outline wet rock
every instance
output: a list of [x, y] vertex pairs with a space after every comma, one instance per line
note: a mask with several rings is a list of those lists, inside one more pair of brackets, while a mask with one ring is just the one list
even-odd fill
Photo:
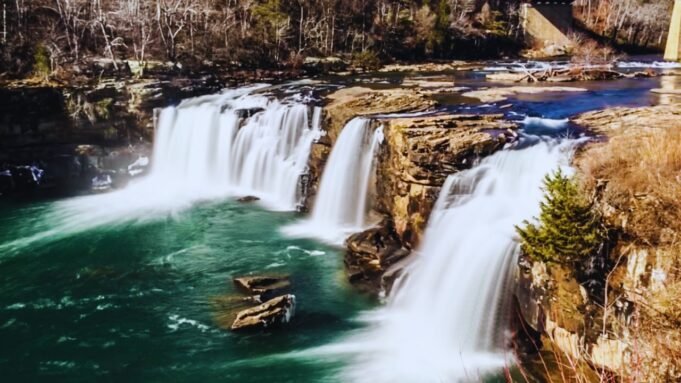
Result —
[[381, 288], [381, 277], [390, 266], [398, 262], [409, 254], [409, 250], [404, 248], [400, 238], [395, 231], [391, 219], [385, 219], [378, 225], [363, 232], [352, 235], [346, 241], [347, 249], [344, 260], [350, 282], [370, 291], [375, 292]]
[[418, 256], [416, 253], [409, 253], [409, 254], [393, 264], [385, 271], [381, 277], [380, 285], [381, 293], [385, 295], [385, 296], [389, 296], [391, 292], [395, 287], [396, 282], [401, 279], [404, 280], [407, 278], [403, 278], [404, 272], [410, 264], [416, 260]]
[[230, 328], [232, 331], [257, 330], [267, 329], [280, 326], [289, 322], [294, 315], [295, 307], [295, 296], [290, 294], [276, 297], [260, 305], [239, 312], [236, 317]]
[[96, 191], [105, 191], [111, 189], [113, 185], [113, 181], [111, 173], [104, 173], [99, 175], [98, 175], [92, 179], [92, 189]]
[[260, 198], [255, 196], [245, 196], [237, 199], [238, 202], [244, 203], [248, 203], [255, 202], [260, 200]]
[[234, 278], [235, 285], [243, 291], [254, 296], [258, 296], [261, 301], [264, 301], [269, 299], [275, 295], [280, 294], [291, 287], [290, 279], [286, 276], [247, 276], [243, 277]]
[[491, 73], [486, 75], [486, 79], [490, 81], [509, 82], [529, 82], [529, 76], [523, 73], [507, 72], [501, 72], [499, 73]]
[[20, 190], [29, 190], [36, 189], [42, 183], [45, 172], [44, 170], [34, 165], [15, 166], [10, 174], [11, 174], [15, 187]]
[[130, 177], [136, 177], [145, 174], [148, 170], [150, 161], [148, 156], [139, 156], [137, 160], [136, 160], [131, 164], [127, 166], [127, 172]]
[[[246, 119], [251, 117], [258, 113], [259, 113], [265, 110], [262, 108], [251, 108], [249, 109], [242, 109], [236, 110], [236, 113], [239, 118]], [[228, 106], [224, 106], [221, 111], [225, 111], [223, 110]]]

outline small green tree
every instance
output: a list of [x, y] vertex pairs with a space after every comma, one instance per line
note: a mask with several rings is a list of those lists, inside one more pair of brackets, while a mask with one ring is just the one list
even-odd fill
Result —
[[545, 198], [541, 205], [541, 211], [537, 225], [526, 220], [521, 227], [515, 227], [522, 240], [522, 251], [533, 259], [559, 263], [578, 262], [596, 254], [606, 238], [606, 234], [602, 227], [599, 217], [594, 211], [592, 204], [582, 194], [576, 181], [559, 171], [554, 174], [545, 176]]

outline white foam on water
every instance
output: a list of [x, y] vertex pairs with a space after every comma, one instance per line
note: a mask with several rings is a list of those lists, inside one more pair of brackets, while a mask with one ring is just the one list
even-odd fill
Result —
[[535, 128], [539, 127], [542, 128], [546, 128], [555, 130], [564, 129], [567, 125], [569, 123], [569, 119], [554, 119], [538, 117], [533, 117], [527, 116], [523, 119], [522, 124], [527, 128]]
[[681, 63], [676, 62], [664, 61], [645, 62], [635, 61], [620, 61], [615, 65], [619, 68], [625, 69], [632, 68], [644, 68], [661, 69], [674, 69], [681, 68]]

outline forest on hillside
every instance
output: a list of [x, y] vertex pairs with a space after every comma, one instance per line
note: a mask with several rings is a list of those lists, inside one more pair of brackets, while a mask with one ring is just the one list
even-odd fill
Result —
[[[225, 67], [298, 67], [307, 56], [342, 56], [368, 64], [393, 60], [412, 60], [496, 57], [518, 53], [522, 40], [518, 0], [188, 0], [2, 0], [2, 39], [0, 43], [0, 73], [23, 75], [38, 70], [54, 73], [67, 70], [79, 70], [79, 65], [97, 59], [108, 60], [116, 68], [121, 60], [179, 62], [186, 66], [216, 64]], [[575, 7], [579, 22], [595, 36], [628, 45], [643, 46], [659, 46], [664, 38], [673, 0], [578, 0]]]

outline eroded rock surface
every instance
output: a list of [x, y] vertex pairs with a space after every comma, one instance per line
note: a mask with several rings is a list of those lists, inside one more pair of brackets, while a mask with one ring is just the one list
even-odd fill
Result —
[[432, 207], [447, 176], [461, 170], [469, 168], [479, 159], [493, 153], [515, 138], [516, 124], [505, 121], [502, 115], [437, 115], [411, 118], [395, 118], [383, 121], [385, 140], [383, 147], [379, 155], [377, 167], [377, 193], [376, 210], [392, 218], [395, 231], [407, 248], [413, 248], [420, 242], [426, 222], [430, 214]]
[[244, 310], [238, 313], [230, 328], [232, 331], [254, 330], [258, 330], [270, 328], [282, 325], [288, 323], [294, 314], [295, 308], [295, 296], [291, 294], [276, 297], [258, 306]]
[[291, 284], [289, 278], [286, 276], [246, 276], [242, 277], [234, 278], [234, 282], [236, 286], [245, 292], [259, 297], [261, 302], [267, 300], [273, 296], [281, 293], [285, 290], [290, 288]]
[[608, 288], [594, 296], [587, 291], [588, 284], [576, 280], [574, 265], [548, 264], [521, 257], [517, 296], [520, 311], [528, 326], [541, 333], [555, 350], [567, 355], [578, 363], [587, 364], [595, 371], [605, 372], [622, 380], [638, 380], [650, 382], [679, 381], [681, 376], [677, 356], [681, 346], [681, 337], [678, 333], [679, 306], [675, 304], [681, 287], [681, 283], [676, 272], [681, 264], [677, 239], [681, 232], [678, 188], [679, 160], [674, 160], [681, 140], [681, 110], [675, 105], [635, 108], [613, 108], [579, 115], [574, 121], [602, 137], [589, 143], [578, 152], [574, 161], [578, 178], [602, 219], [610, 234], [604, 261], [608, 268], [595, 277]]
[[577, 124], [583, 126], [596, 133], [610, 137], [613, 137], [625, 134], [637, 134], [636, 128], [654, 128], [658, 127], [681, 128], [681, 108], [677, 105], [659, 105], [659, 106], [632, 108], [620, 107], [612, 108], [586, 113], [579, 116], [573, 120]]

